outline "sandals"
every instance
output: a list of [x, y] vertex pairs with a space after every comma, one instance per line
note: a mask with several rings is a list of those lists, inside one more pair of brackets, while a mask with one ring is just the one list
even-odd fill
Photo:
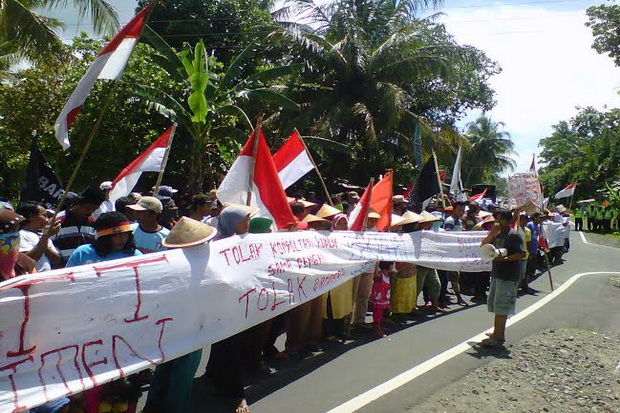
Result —
[[493, 337], [490, 337], [485, 339], [480, 342], [480, 345], [487, 348], [493, 348], [502, 346], [505, 342], [505, 340], [501, 339], [497, 339]]

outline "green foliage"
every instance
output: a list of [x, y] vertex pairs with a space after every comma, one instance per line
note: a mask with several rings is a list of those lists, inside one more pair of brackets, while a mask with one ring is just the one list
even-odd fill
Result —
[[[293, 93], [302, 104], [301, 116], [291, 119], [276, 119], [280, 130], [289, 131], [295, 126], [316, 136], [332, 139], [349, 147], [349, 156], [332, 155], [339, 161], [329, 163], [324, 171], [327, 176], [341, 177], [363, 186], [370, 175], [376, 175], [390, 168], [414, 164], [413, 140], [416, 128], [422, 128], [422, 145], [427, 155], [434, 147], [439, 153], [449, 152], [452, 157], [454, 148], [466, 143], [454, 130], [455, 121], [469, 108], [489, 108], [493, 106], [493, 94], [487, 83], [488, 77], [499, 71], [497, 65], [473, 47], [458, 45], [442, 26], [429, 19], [416, 19], [415, 13], [423, 4], [417, 1], [389, 2], [373, 0], [338, 0], [322, 5], [308, 1], [299, 0], [296, 4], [312, 21], [311, 26], [291, 22], [270, 35], [271, 39], [290, 50], [286, 59], [304, 64], [298, 76], [291, 81]], [[408, 167], [397, 179], [405, 184], [412, 179], [414, 169]]]
[[503, 172], [514, 168], [516, 163], [511, 157], [514, 153], [514, 145], [508, 132], [502, 130], [505, 126], [503, 122], [495, 122], [489, 117], [482, 115], [475, 121], [468, 124], [466, 130], [465, 135], [470, 145], [465, 148], [462, 167], [463, 175], [463, 182], [464, 186], [469, 188], [473, 185], [498, 180], [497, 176]]
[[616, 65], [620, 67], [620, 30], [620, 6], [615, 4], [592, 6], [586, 10], [589, 20], [585, 25], [592, 29], [592, 33], [594, 37], [594, 41], [592, 48], [601, 54], [607, 53], [608, 56], [611, 57]]
[[178, 123], [190, 139], [188, 154], [190, 159], [186, 169], [189, 179], [188, 185], [191, 193], [201, 192], [208, 181], [215, 187], [217, 175], [227, 169], [239, 148], [242, 141], [254, 127], [244, 107], [256, 110], [297, 111], [299, 106], [285, 95], [286, 88], [275, 83], [282, 77], [292, 75], [296, 69], [295, 65], [256, 68], [255, 74], [243, 78], [244, 68], [256, 55], [258, 48], [252, 42], [225, 67], [213, 56], [209, 56], [201, 39], [193, 49], [188, 45], [176, 55], [170, 46], [153, 31], [148, 29], [145, 34], [157, 48], [157, 63], [174, 78], [180, 73], [183, 80], [181, 88], [171, 95], [155, 88], [141, 85], [136, 88], [136, 93], [147, 102], [150, 108]]
[[[64, 48], [54, 29], [63, 26], [61, 21], [49, 18], [34, 11], [36, 9], [67, 7], [68, 0], [1, 0], [0, 5], [0, 44], [7, 43], [12, 45], [12, 53], [17, 53], [20, 57], [24, 57], [34, 62], [43, 62], [50, 59], [61, 57]], [[106, 0], [75, 0], [70, 3], [77, 8], [81, 18], [90, 15], [94, 30], [98, 34], [112, 35], [118, 27], [118, 19], [116, 11]], [[0, 58], [5, 54], [0, 48]], [[63, 59], [69, 56], [63, 54]]]
[[568, 121], [562, 121], [555, 125], [553, 132], [550, 136], [540, 140], [541, 154], [545, 167], [540, 170], [540, 178], [548, 194], [552, 194], [564, 187], [571, 182], [578, 182], [575, 194], [576, 199], [584, 197], [599, 197], [598, 194], [605, 190], [606, 183], [610, 184], [620, 178], [620, 109], [612, 109], [604, 111], [600, 111], [590, 107], [581, 109], [578, 114]]
[[[101, 81], [96, 84], [70, 131], [71, 148], [65, 154], [54, 137], [53, 125], [64, 104], [102, 47], [102, 43], [83, 36], [75, 39], [72, 46], [66, 46], [65, 53], [83, 57], [59, 63], [51, 61], [16, 73], [16, 82], [0, 84], [0, 176], [4, 176], [9, 184], [11, 197], [16, 198], [25, 172], [33, 129], [37, 131], [42, 149], [62, 181], [66, 183], [104, 102], [110, 84]], [[153, 52], [149, 46], [138, 44], [113, 97], [110, 109], [93, 144], [75, 184], [75, 189], [80, 189], [89, 184], [112, 178], [170, 125], [170, 121], [150, 114], [141, 102], [135, 98], [133, 85], [142, 82], [170, 93], [180, 87], [152, 61]], [[172, 175], [165, 178], [182, 183], [182, 167], [171, 164]], [[149, 188], [145, 180], [143, 189]], [[179, 178], [175, 178], [177, 170]]]
[[[197, 0], [192, 1], [182, 0], [166, 0], [164, 7], [159, 7], [154, 10], [149, 23], [153, 30], [175, 49], [180, 50], [187, 44], [195, 45], [202, 39], [207, 51], [213, 51], [219, 62], [229, 64], [233, 57], [251, 41], [257, 37], [258, 26], [271, 24], [271, 15], [260, 0], [223, 0], [219, 1]], [[138, 9], [144, 7], [150, 0], [138, 0]]]

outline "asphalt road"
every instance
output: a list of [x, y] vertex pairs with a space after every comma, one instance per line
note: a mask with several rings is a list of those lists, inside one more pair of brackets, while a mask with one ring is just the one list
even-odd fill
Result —
[[[291, 380], [272, 378], [263, 380], [248, 389], [249, 399], [253, 412], [295, 411], [300, 412], [352, 411], [352, 406], [344, 404], [357, 396], [363, 412], [402, 412], [415, 406], [436, 390], [461, 377], [495, 357], [505, 357], [506, 352], [482, 350], [473, 343], [469, 343], [466, 350], [431, 369], [427, 372], [380, 397], [375, 397], [390, 389], [389, 385], [376, 394], [368, 394], [369, 390], [378, 386], [487, 330], [491, 326], [492, 318], [485, 306], [476, 306], [411, 326], [390, 335], [388, 339], [379, 339], [349, 348], [332, 349], [321, 359], [306, 361], [302, 367], [290, 367], [298, 373], [282, 371], [282, 375]], [[607, 284], [610, 277], [620, 275], [620, 250], [583, 243], [580, 233], [572, 232], [570, 252], [565, 255], [566, 263], [552, 269], [554, 285], [556, 289], [576, 274], [598, 272], [610, 273], [584, 275], [572, 285], [538, 309], [508, 328], [507, 339], [514, 341], [547, 327], [569, 327], [599, 330], [620, 331], [620, 290]], [[531, 285], [540, 292], [535, 296], [523, 296], [518, 300], [517, 311], [521, 312], [538, 302], [550, 293], [548, 278], [545, 273]], [[329, 353], [338, 352], [337, 358]]]
[[[257, 378], [246, 390], [253, 413], [272, 412], [395, 412], [416, 411], [415, 406], [435, 391], [497, 357], [506, 357], [509, 353], [509, 342], [518, 340], [542, 329], [552, 327], [560, 328], [567, 327], [620, 332], [620, 289], [607, 284], [611, 276], [620, 277], [620, 249], [585, 243], [580, 233], [572, 231], [571, 236], [571, 251], [564, 256], [566, 263], [552, 268], [555, 293], [551, 293], [546, 273], [530, 285], [540, 291], [536, 296], [527, 295], [518, 299], [517, 315], [513, 316], [507, 331], [508, 350], [485, 350], [477, 346], [481, 334], [491, 327], [492, 317], [484, 305], [475, 305], [441, 316], [417, 320], [405, 328], [393, 327], [387, 339], [375, 339], [370, 332], [358, 332], [346, 344], [334, 343], [327, 345], [326, 351], [301, 361], [289, 360], [270, 363], [278, 372], [268, 377]], [[212, 396], [204, 379], [196, 378], [194, 385], [194, 412], [234, 412], [234, 403]], [[204, 351], [202, 364], [198, 371], [198, 377], [203, 373], [209, 352], [208, 348]]]

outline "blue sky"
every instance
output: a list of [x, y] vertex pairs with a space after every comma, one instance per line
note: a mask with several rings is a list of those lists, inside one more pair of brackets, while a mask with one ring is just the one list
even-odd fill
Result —
[[[567, 120], [577, 113], [576, 106], [617, 107], [620, 99], [616, 91], [620, 84], [620, 68], [616, 68], [608, 56], [598, 55], [591, 47], [593, 39], [589, 28], [585, 27], [587, 7], [604, 3], [600, 1], [578, 0], [564, 0], [462, 1], [446, 1], [437, 11], [443, 14], [438, 20], [444, 23], [459, 43], [472, 45], [484, 50], [489, 57], [499, 62], [503, 70], [501, 74], [492, 78], [491, 83], [496, 92], [497, 106], [489, 113], [495, 121], [504, 122], [516, 145], [518, 171], [528, 170], [533, 152], [539, 153], [538, 141], [550, 134], [552, 125], [561, 120]], [[88, 21], [78, 25], [76, 13], [67, 10], [56, 14], [67, 22], [67, 31], [60, 36], [67, 40], [80, 30], [90, 31]], [[134, 15], [135, 1], [121, 0], [109, 0], [117, 8], [122, 24]], [[471, 113], [461, 122], [461, 126], [474, 119], [480, 113]]]

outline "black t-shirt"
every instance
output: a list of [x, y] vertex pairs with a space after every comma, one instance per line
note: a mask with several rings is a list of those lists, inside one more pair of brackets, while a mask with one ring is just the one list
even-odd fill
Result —
[[[493, 241], [493, 245], [497, 248], [505, 248], [508, 256], [521, 252], [525, 253], [526, 251], [524, 241], [514, 229], [509, 229], [501, 232], [496, 235]], [[492, 276], [502, 280], [517, 281], [520, 277], [520, 261], [508, 261], [504, 262], [492, 261]]]

